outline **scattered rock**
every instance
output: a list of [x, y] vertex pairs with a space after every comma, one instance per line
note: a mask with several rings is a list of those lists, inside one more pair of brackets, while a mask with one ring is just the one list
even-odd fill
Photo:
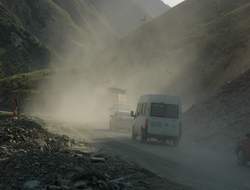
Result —
[[24, 190], [34, 190], [38, 189], [39, 185], [40, 187], [40, 182], [36, 180], [30, 180], [32, 181], [28, 181], [24, 183]]
[[84, 181], [79, 181], [75, 183], [74, 186], [74, 187], [78, 189], [87, 188], [88, 186], [86, 182]]
[[[70, 139], [66, 136], [61, 136], [50, 133], [39, 124], [27, 118], [21, 118], [17, 120], [0, 120], [0, 189], [9, 190], [14, 190], [18, 189], [25, 190], [76, 190], [80, 189], [89, 190], [135, 190], [160, 189], [152, 187], [152, 179], [156, 180], [159, 179], [157, 176], [149, 175], [143, 170], [134, 164], [122, 161], [118, 158], [105, 154], [85, 152], [81, 152], [80, 149], [75, 150], [70, 147], [70, 142], [78, 143]], [[144, 181], [143, 185], [139, 181]], [[170, 189], [176, 190], [172, 186]]]
[[105, 158], [101, 157], [91, 157], [91, 161], [95, 163], [102, 162], [102, 163], [105, 162]]

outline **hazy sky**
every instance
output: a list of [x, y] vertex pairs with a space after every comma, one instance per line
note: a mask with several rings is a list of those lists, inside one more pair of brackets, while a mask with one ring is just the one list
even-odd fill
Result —
[[162, 0], [163, 2], [171, 6], [175, 6], [180, 3], [184, 1], [185, 0]]

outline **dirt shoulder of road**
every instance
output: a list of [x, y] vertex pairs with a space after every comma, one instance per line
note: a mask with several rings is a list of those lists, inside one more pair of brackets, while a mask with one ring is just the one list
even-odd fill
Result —
[[0, 119], [0, 189], [11, 190], [19, 189], [24, 190], [34, 189], [35, 190], [73, 190], [77, 189], [110, 190], [147, 190], [151, 189], [160, 190], [178, 190], [191, 189], [181, 185], [170, 182], [157, 176], [133, 163], [125, 161], [115, 156], [104, 153], [93, 151], [87, 151], [88, 142], [72, 139], [64, 135], [59, 135], [49, 132], [44, 128], [42, 123], [30, 118], [24, 117], [14, 120], [8, 117]]

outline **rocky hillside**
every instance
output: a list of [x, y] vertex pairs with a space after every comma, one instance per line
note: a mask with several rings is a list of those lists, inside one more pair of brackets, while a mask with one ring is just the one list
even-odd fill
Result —
[[39, 69], [43, 68], [47, 66], [50, 58], [50, 53], [48, 49], [45, 45], [40, 42], [36, 37], [28, 32], [24, 27], [18, 18], [10, 11], [0, 2], [0, 78], [6, 76], [12, 75], [16, 73], [27, 72], [32, 70]]
[[132, 64], [159, 65], [168, 71], [165, 73], [166, 87], [169, 91], [183, 95], [183, 97], [190, 97], [185, 101], [191, 104], [201, 97], [211, 93], [226, 81], [235, 77], [249, 68], [249, 27], [247, 27], [250, 23], [249, 14], [250, 6], [249, 1], [245, 0], [233, 1], [235, 0], [213, 0], [209, 1], [203, 0], [188, 0], [180, 5], [172, 9], [160, 17], [145, 25], [132, 34], [123, 39], [118, 47], [122, 51], [126, 51], [126, 55], [120, 59]]
[[[38, 0], [34, 1], [28, 0], [21, 1], [15, 0], [11, 1], [1, 0], [0, 5], [1, 10], [0, 19], [1, 35], [0, 44], [1, 52], [0, 50], [1, 74], [3, 76], [8, 76], [13, 74], [26, 72], [47, 67], [51, 58], [55, 59], [60, 61], [66, 51], [73, 50], [86, 51], [85, 47], [91, 45], [96, 47], [100, 43], [99, 39], [104, 39], [108, 40], [112, 38], [108, 26], [95, 8], [91, 6], [90, 1], [75, 1], [62, 0], [64, 1]], [[98, 32], [102, 29], [101, 33]]]
[[250, 70], [238, 77], [234, 80], [229, 82], [222, 87], [216, 94], [205, 101], [203, 101], [196, 105], [192, 107], [185, 113], [183, 122], [185, 127], [185, 139], [197, 143], [206, 145], [213, 149], [222, 150], [228, 150], [233, 151], [236, 145], [237, 141], [241, 138], [245, 136], [245, 134], [250, 133], [250, 122], [249, 118], [250, 110]]
[[144, 0], [134, 0], [134, 2], [138, 4], [141, 7], [153, 18], [155, 18], [168, 11], [171, 7], [165, 4], [160, 0], [161, 1], [156, 0], [158, 1]]
[[133, 65], [141, 65], [142, 68], [160, 68], [157, 73], [157, 78], [153, 71], [148, 75], [150, 80], [147, 84], [156, 78], [164, 80], [166, 89], [162, 92], [169, 93], [176, 93], [183, 96], [184, 104], [193, 105], [185, 114], [183, 123], [184, 127], [184, 142], [189, 141], [208, 146], [212, 149], [233, 151], [237, 142], [245, 133], [250, 132], [249, 108], [250, 80], [249, 76], [250, 60], [250, 50], [249, 45], [250, 35], [250, 30], [248, 26], [250, 25], [250, 2], [247, 0], [213, 0], [209, 1], [203, 0], [188, 0], [180, 5], [172, 9], [165, 14], [142, 27], [134, 33], [122, 40], [118, 47], [119, 48], [126, 51], [126, 55], [122, 54], [120, 59], [128, 61]]
[[[107, 1], [104, 5], [102, 1], [96, 0], [25, 0], [21, 1], [15, 0], [10, 1], [6, 0], [0, 0], [0, 30], [1, 34], [0, 41], [0, 77], [9, 76], [18, 73], [27, 72], [47, 67], [50, 61], [59, 62], [67, 60], [68, 52], [72, 52], [76, 55], [83, 55], [87, 56], [89, 51], [93, 51], [93, 49], [103, 48], [104, 44], [110, 44], [120, 35], [119, 32], [127, 33], [131, 28], [135, 28], [139, 26], [136, 22], [140, 22], [147, 14], [151, 18], [156, 15], [157, 10], [162, 13], [163, 9], [160, 7], [163, 3], [155, 3], [154, 15], [147, 9], [141, 3], [136, 5], [132, 0], [127, 2], [121, 1], [117, 2]], [[135, 22], [129, 22], [125, 25], [121, 18], [128, 20], [138, 20]], [[115, 30], [120, 27], [122, 22], [124, 26], [122, 31]], [[117, 22], [111, 19], [114, 18], [118, 18]], [[122, 12], [125, 7], [127, 8]]]
[[105, 15], [105, 16], [118, 36], [123, 37], [140, 26], [141, 26], [146, 23], [159, 16], [170, 9], [170, 7], [166, 5], [162, 2], [159, 0], [151, 1], [153, 0], [125, 0], [127, 1], [121, 0], [95, 0], [95, 4], [98, 10]]

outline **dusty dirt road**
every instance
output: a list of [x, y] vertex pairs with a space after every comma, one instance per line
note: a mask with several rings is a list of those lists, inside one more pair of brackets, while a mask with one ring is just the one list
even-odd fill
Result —
[[[124, 159], [132, 161], [137, 163], [141, 166], [163, 177], [175, 182], [190, 186], [198, 190], [250, 190], [250, 167], [238, 167], [235, 156], [233, 153], [220, 153], [202, 149], [196, 145], [182, 143], [179, 147], [173, 147], [155, 142], [151, 142], [146, 144], [143, 144], [138, 141], [131, 140], [130, 135], [122, 133], [112, 132], [108, 130], [98, 130], [88, 130], [88, 135], [96, 147], [101, 148], [112, 153], [120, 156]], [[85, 136], [86, 134], [86, 130], [84, 130]]]

